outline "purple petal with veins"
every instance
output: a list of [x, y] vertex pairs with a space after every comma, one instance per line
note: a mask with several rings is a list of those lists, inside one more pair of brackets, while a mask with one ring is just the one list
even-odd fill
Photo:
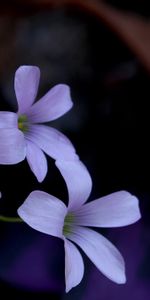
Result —
[[128, 225], [137, 221], [141, 218], [138, 200], [136, 197], [125, 191], [120, 191], [98, 199], [84, 205], [91, 191], [92, 183], [90, 175], [87, 169], [80, 161], [77, 160], [73, 162], [71, 161], [62, 162], [57, 160], [56, 164], [64, 178], [68, 189], [69, 201], [68, 210], [66, 207], [60, 200], [40, 191], [31, 193], [19, 209], [18, 213], [23, 220], [30, 226], [35, 229], [44, 233], [56, 236], [64, 239], [65, 255], [65, 268], [66, 292], [78, 284], [79, 284], [82, 279], [84, 271], [84, 266], [82, 258], [79, 251], [73, 243], [75, 243], [80, 247], [99, 270], [106, 276], [113, 281], [119, 284], [123, 284], [126, 282], [125, 267], [124, 259], [115, 246], [100, 234], [86, 227], [87, 226], [92, 226], [103, 227], [105, 224], [113, 227]]

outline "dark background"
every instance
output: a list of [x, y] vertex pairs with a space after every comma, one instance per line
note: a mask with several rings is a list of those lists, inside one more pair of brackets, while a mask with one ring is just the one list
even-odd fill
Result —
[[[141, 222], [124, 228], [104, 230], [102, 233], [116, 245], [125, 258], [127, 274], [127, 284], [120, 286], [113, 283], [103, 276], [84, 255], [85, 265], [85, 274], [81, 284], [68, 294], [64, 294], [64, 256], [63, 243], [58, 239], [34, 231], [25, 224], [12, 224], [0, 223], [0, 289], [7, 298], [9, 294], [14, 300], [23, 299], [102, 300], [118, 300], [123, 299], [148, 300], [150, 291], [150, 237], [149, 233], [150, 225], [150, 152], [149, 139], [150, 119], [149, 115], [150, 83], [150, 76], [137, 57], [118, 36], [99, 19], [82, 9], [64, 6], [52, 8], [20, 4], [14, 1], [14, 5], [3, 5], [0, 17], [0, 110], [17, 111], [17, 106], [13, 86], [14, 74], [18, 66], [26, 64], [39, 66], [41, 70], [41, 78], [38, 98], [54, 85], [60, 83], [66, 83], [70, 86], [74, 107], [69, 113], [50, 124], [67, 135], [74, 144], [81, 159], [86, 165], [93, 179], [93, 188], [90, 200], [97, 198], [115, 191], [125, 189], [139, 197], [142, 216]], [[16, 216], [16, 211], [31, 191], [38, 189], [48, 192], [58, 197], [66, 202], [67, 192], [65, 184], [52, 159], [48, 158], [49, 172], [43, 183], [39, 184], [30, 170], [26, 160], [14, 166], [0, 166], [0, 189], [2, 196], [0, 203], [0, 214], [11, 216]], [[149, 18], [148, 1], [121, 1], [115, 1], [106, 1], [122, 11], [135, 12], [144, 17]]]

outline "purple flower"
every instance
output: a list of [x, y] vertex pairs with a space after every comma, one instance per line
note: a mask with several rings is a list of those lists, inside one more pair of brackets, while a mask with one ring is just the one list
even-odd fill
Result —
[[57, 130], [51, 127], [39, 124], [36, 124], [54, 120], [65, 114], [69, 110], [70, 110], [73, 104], [70, 97], [70, 91], [68, 86], [64, 84], [57, 85], [49, 91], [37, 102], [33, 104], [37, 94], [40, 76], [40, 71], [38, 67], [34, 66], [22, 66], [17, 69], [15, 76], [15, 91], [18, 103], [18, 112], [16, 113], [4, 111], [0, 112], [0, 164], [14, 164], [18, 163], [26, 158], [32, 171], [35, 175], [40, 183], [43, 181], [47, 173], [47, 161], [44, 152], [56, 160], [59, 159], [76, 159], [75, 149], [69, 140], [61, 133]]
[[44, 233], [64, 239], [65, 255], [65, 266], [66, 288], [67, 293], [73, 287], [80, 283], [84, 272], [84, 266], [82, 257], [79, 251], [74, 244], [75, 243], [82, 249], [101, 272], [111, 280], [119, 284], [126, 283], [124, 261], [118, 250], [105, 238], [100, 234], [86, 227], [86, 226], [103, 227], [116, 227], [128, 225], [137, 221], [141, 217], [137, 198], [126, 191], [120, 191], [98, 199], [84, 205], [91, 191], [92, 185], [91, 177], [83, 164], [79, 161], [57, 161], [56, 164], [64, 178], [68, 187], [69, 203], [67, 208], [63, 202], [53, 196], [41, 191], [36, 191], [32, 192], [18, 210], [19, 215], [28, 225], [37, 230]]

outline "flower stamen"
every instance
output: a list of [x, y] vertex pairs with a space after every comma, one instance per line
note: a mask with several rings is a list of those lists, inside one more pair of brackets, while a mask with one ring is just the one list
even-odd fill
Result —
[[23, 133], [27, 132], [28, 128], [28, 120], [26, 115], [20, 115], [18, 118], [18, 127]]
[[64, 223], [63, 230], [63, 234], [65, 237], [69, 235], [71, 232], [71, 228], [74, 222], [74, 215], [72, 213], [68, 213], [65, 218]]

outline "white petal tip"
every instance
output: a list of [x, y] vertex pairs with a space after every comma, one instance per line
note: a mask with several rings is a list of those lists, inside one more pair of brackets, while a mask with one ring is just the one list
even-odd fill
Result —
[[121, 284], [125, 284], [126, 282], [125, 265], [122, 270], [119, 271], [119, 269], [115, 276], [113, 276], [113, 278], [106, 276], [115, 283], [120, 285]]
[[78, 283], [77, 284], [68, 286], [66, 284], [65, 292], [67, 293], [71, 291], [72, 289], [73, 288], [77, 286], [80, 282]]
[[28, 65], [22, 65], [18, 67], [16, 71], [17, 72], [21, 70], [23, 71], [30, 70], [35, 70], [40, 71], [40, 70], [38, 66]]
[[66, 287], [65, 292], [68, 293], [71, 289], [71, 288]]
[[126, 279], [125, 274], [124, 277], [123, 275], [121, 279], [120, 277], [120, 281], [119, 279], [117, 283], [120, 284], [125, 284], [127, 280]]
[[38, 182], [40, 183], [44, 181], [45, 177], [43, 178], [38, 178], [36, 177]]

